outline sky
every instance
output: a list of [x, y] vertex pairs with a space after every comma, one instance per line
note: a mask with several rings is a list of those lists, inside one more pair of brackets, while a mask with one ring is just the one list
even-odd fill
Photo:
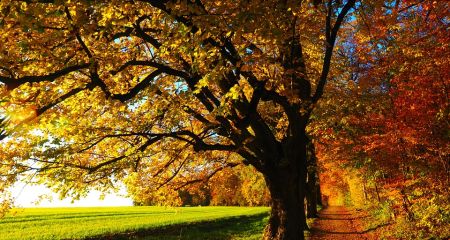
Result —
[[[103, 200], [99, 200], [101, 193], [97, 191], [91, 191], [87, 197], [71, 203], [71, 199], [67, 199], [59, 200], [58, 195], [54, 193], [49, 189], [42, 185], [35, 185], [31, 186], [24, 183], [18, 182], [12, 189], [12, 193], [15, 198], [15, 203], [16, 207], [82, 207], [113, 206], [132, 206], [132, 199], [121, 196], [126, 194], [126, 190], [122, 190], [115, 194], [107, 194]], [[52, 200], [50, 201], [46, 199], [41, 201], [37, 206], [36, 202], [41, 194], [50, 194]]]

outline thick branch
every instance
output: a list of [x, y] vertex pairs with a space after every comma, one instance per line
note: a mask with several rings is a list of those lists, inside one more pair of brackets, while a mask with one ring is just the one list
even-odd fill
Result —
[[88, 68], [90, 65], [89, 63], [85, 63], [83, 64], [70, 66], [56, 71], [47, 75], [37, 76], [26, 76], [19, 78], [13, 78], [4, 76], [0, 76], [0, 82], [4, 83], [10, 90], [14, 89], [25, 83], [43, 82], [46, 81], [53, 81], [60, 77], [79, 70]]
[[[235, 146], [231, 145], [213, 144], [206, 144], [200, 137], [193, 133], [189, 131], [178, 131], [180, 132], [162, 133], [136, 133], [126, 134], [127, 136], [138, 135], [149, 137], [149, 139], [135, 151], [138, 152], [143, 152], [151, 145], [166, 137], [170, 137], [181, 140], [187, 142], [191, 144], [198, 150], [215, 150], [230, 151], [235, 149]], [[69, 166], [84, 169], [89, 171], [89, 173], [92, 173], [103, 167], [117, 162], [131, 156], [132, 155], [123, 155], [104, 162], [92, 167], [80, 166], [71, 164], [67, 166]], [[193, 142], [181, 137], [182, 136], [188, 136], [190, 137], [195, 141]], [[105, 138], [101, 138], [101, 139], [95, 142], [94, 145], [99, 143]], [[109, 136], [120, 136], [118, 135], [106, 135]], [[87, 147], [92, 149], [92, 146]]]
[[332, 15], [331, 6], [331, 1], [329, 1], [329, 10], [327, 15], [326, 24], [326, 37], [327, 43], [326, 50], [324, 58], [323, 66], [321, 75], [317, 85], [317, 88], [311, 102], [316, 103], [320, 99], [323, 94], [324, 88], [326, 83], [330, 68], [333, 51], [338, 31], [340, 28], [343, 21], [345, 17], [349, 11], [354, 5], [356, 0], [349, 0], [342, 9], [338, 16], [336, 21], [333, 27], [331, 29], [331, 13]]
[[161, 70], [157, 70], [153, 72], [146, 77], [129, 91], [128, 93], [124, 94], [114, 94], [110, 96], [113, 97], [111, 98], [121, 100], [119, 101], [124, 102], [133, 98], [141, 91], [150, 85], [153, 80], [163, 72]]

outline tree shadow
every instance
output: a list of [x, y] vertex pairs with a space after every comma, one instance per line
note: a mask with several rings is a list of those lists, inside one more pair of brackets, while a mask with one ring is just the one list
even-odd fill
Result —
[[172, 225], [163, 227], [138, 230], [133, 232], [115, 233], [109, 235], [105, 235], [86, 238], [86, 240], [111, 240], [119, 239], [123, 240], [127, 239], [148, 240], [177, 240], [181, 239], [190, 240], [198, 239], [213, 240], [224, 240], [238, 237], [247, 239], [260, 239], [264, 228], [268, 220], [269, 213], [264, 213], [259, 215], [232, 217], [210, 221], [205, 221], [190, 223]]
[[321, 234], [319, 235], [326, 234], [342, 235], [353, 234], [361, 234], [365, 233], [361, 231], [356, 231], [342, 232], [334, 231], [318, 230], [312, 229], [311, 232], [315, 234]]
[[353, 215], [350, 213], [319, 213], [319, 215], [333, 215], [331, 216], [335, 215], [339, 216], [346, 215]]
[[320, 217], [321, 220], [358, 220], [363, 218], [364, 217], [360, 217], [344, 218], [336, 218], [324, 217]]
[[341, 235], [360, 234], [365, 234], [369, 232], [377, 230], [379, 228], [390, 225], [390, 223], [384, 223], [386, 224], [381, 224], [371, 228], [361, 231], [343, 231], [345, 232], [337, 231], [332, 231], [322, 230], [313, 228], [309, 231], [313, 234], [323, 235], [328, 234]]

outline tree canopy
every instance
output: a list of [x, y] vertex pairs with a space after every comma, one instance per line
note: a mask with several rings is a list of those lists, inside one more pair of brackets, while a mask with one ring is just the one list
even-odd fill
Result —
[[319, 159], [355, 161], [366, 169], [374, 166], [386, 172], [428, 159], [448, 169], [448, 136], [439, 129], [448, 128], [448, 28], [447, 3], [432, 1], [334, 1], [280, 0], [258, 1], [155, 0], [117, 1], [4, 0], [0, 4], [0, 86], [2, 125], [5, 129], [1, 146], [0, 191], [4, 191], [18, 179], [45, 184], [64, 196], [81, 197], [91, 189], [106, 190], [115, 188], [122, 182], [154, 192], [163, 190], [167, 193], [184, 189], [191, 184], [201, 183], [217, 176], [224, 170], [244, 164], [252, 166], [263, 175], [271, 196], [272, 213], [265, 234], [265, 239], [302, 239], [306, 225], [303, 199], [312, 189], [315, 173], [308, 166], [312, 160], [311, 136], [318, 152]]

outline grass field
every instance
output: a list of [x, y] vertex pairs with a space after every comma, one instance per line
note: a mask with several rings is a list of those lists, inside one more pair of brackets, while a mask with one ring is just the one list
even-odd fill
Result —
[[154, 207], [101, 207], [97, 208], [36, 208], [16, 209], [5, 218], [0, 220], [0, 239], [16, 240], [31, 239], [152, 239], [259, 239], [267, 219], [269, 209], [265, 207], [190, 207], [176, 208]]

